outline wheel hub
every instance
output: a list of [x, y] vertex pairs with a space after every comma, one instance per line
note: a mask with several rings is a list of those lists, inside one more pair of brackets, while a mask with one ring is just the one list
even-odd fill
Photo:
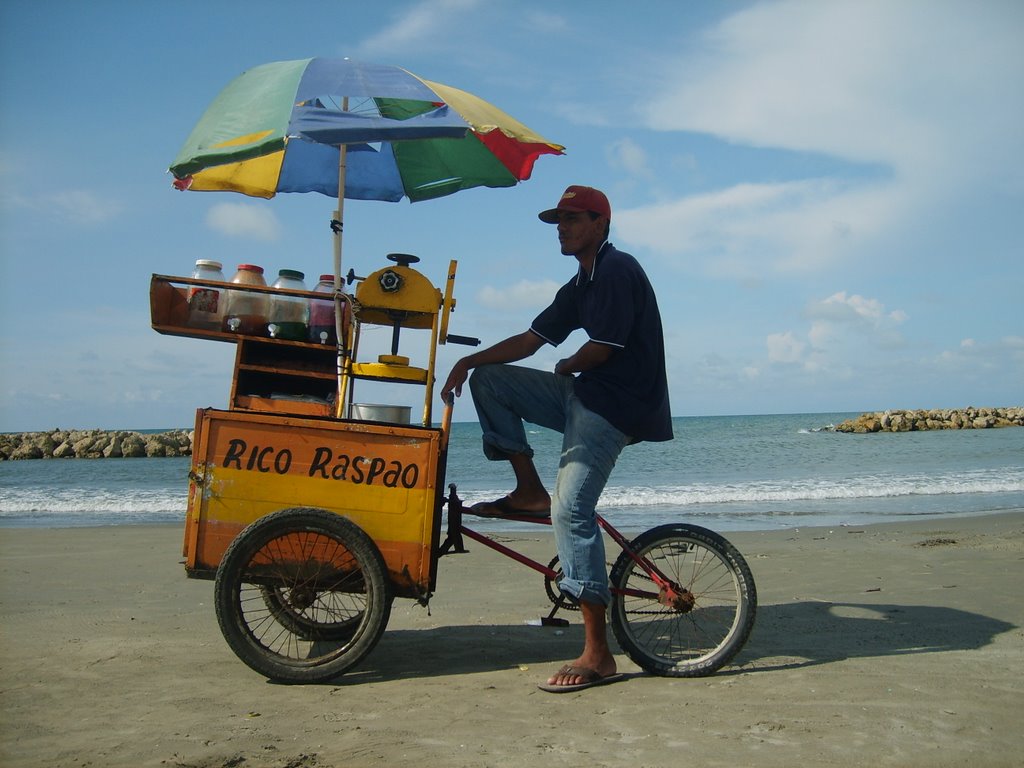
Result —
[[660, 588], [658, 600], [660, 604], [670, 608], [681, 613], [687, 613], [693, 609], [695, 605], [695, 597], [692, 592], [683, 588], [677, 590], [669, 584]]
[[288, 604], [293, 608], [297, 610], [302, 611], [310, 607], [315, 602], [318, 592], [308, 585], [302, 585], [291, 589], [288, 598]]

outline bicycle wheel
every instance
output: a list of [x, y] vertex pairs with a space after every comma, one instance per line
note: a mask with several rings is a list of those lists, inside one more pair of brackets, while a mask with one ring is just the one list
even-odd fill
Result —
[[356, 665], [372, 650], [383, 632], [389, 617], [393, 595], [383, 560], [373, 541], [354, 523], [332, 512], [298, 507], [277, 512], [251, 523], [229, 546], [218, 569], [214, 587], [216, 613], [222, 633], [235, 654], [252, 669], [272, 679], [287, 682], [317, 682], [334, 678]]
[[631, 542], [631, 550], [670, 582], [670, 589], [660, 589], [651, 576], [625, 550], [616, 560], [610, 578], [613, 594], [611, 622], [615, 637], [628, 657], [649, 673], [672, 677], [698, 677], [712, 674], [732, 659], [744, 644], [752, 628], [756, 612], [756, 588], [749, 567], [738, 551], [720, 535], [701, 527], [685, 524], [669, 524], [648, 530]]

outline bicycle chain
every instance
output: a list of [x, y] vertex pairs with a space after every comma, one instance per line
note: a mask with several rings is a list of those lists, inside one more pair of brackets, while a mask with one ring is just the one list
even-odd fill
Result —
[[[559, 604], [559, 597], [556, 597], [552, 579], [545, 577], [545, 590], [551, 603], [554, 604]], [[663, 606], [660, 610], [630, 610], [625, 612], [631, 615], [662, 615], [666, 612]], [[566, 598], [561, 604], [559, 609], [569, 611], [580, 611], [579, 604]], [[653, 579], [645, 573], [637, 573], [636, 576], [654, 584]], [[553, 568], [557, 561], [557, 556], [549, 563], [549, 567]], [[610, 570], [614, 564], [610, 562], [606, 562], [606, 567]]]

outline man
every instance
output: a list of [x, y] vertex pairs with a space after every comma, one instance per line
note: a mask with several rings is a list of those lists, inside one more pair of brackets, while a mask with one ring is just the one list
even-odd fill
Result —
[[[637, 260], [607, 242], [612, 211], [604, 193], [590, 187], [570, 186], [554, 208], [538, 214], [543, 222], [556, 224], [561, 252], [578, 260], [577, 274], [559, 289], [552, 304], [537, 316], [530, 329], [457, 361], [444, 385], [441, 396], [459, 395], [471, 369], [470, 385], [483, 432], [484, 454], [491, 460], [509, 460], [517, 481], [514, 490], [500, 500], [474, 505], [472, 513], [487, 516], [551, 516], [562, 572], [560, 591], [578, 600], [586, 627], [583, 654], [550, 677], [542, 689], [553, 692], [577, 690], [621, 679], [607, 641], [605, 612], [611, 600], [602, 535], [596, 520], [596, 504], [622, 448], [631, 443], [672, 439], [661, 321], [653, 289]], [[523, 420], [562, 432], [562, 453], [553, 496], [549, 496], [537, 474], [523, 424]], [[583, 329], [589, 338], [574, 354], [557, 362], [553, 373], [506, 364], [530, 357], [546, 343], [558, 346], [576, 329]]]

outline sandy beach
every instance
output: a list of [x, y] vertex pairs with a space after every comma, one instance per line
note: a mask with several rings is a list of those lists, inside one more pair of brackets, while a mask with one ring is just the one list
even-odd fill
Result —
[[[734, 663], [708, 679], [671, 679], [648, 676], [620, 654], [627, 681], [558, 697], [538, 690], [535, 684], [577, 653], [582, 641], [578, 615], [566, 630], [526, 625], [549, 610], [540, 577], [481, 547], [441, 560], [438, 588], [429, 610], [397, 600], [384, 638], [359, 669], [327, 685], [271, 685], [236, 658], [220, 635], [212, 603], [212, 582], [186, 579], [180, 560], [180, 529], [162, 526], [0, 531], [0, 707], [0, 763], [7, 768], [77, 766], [302, 767], [419, 766], [1018, 766], [1023, 764], [1024, 660], [1024, 511], [994, 516], [892, 523], [856, 528], [813, 528], [727, 534], [748, 559], [757, 581], [760, 613], [749, 641]], [[515, 538], [526, 551], [546, 560], [554, 551], [546, 531]]]

